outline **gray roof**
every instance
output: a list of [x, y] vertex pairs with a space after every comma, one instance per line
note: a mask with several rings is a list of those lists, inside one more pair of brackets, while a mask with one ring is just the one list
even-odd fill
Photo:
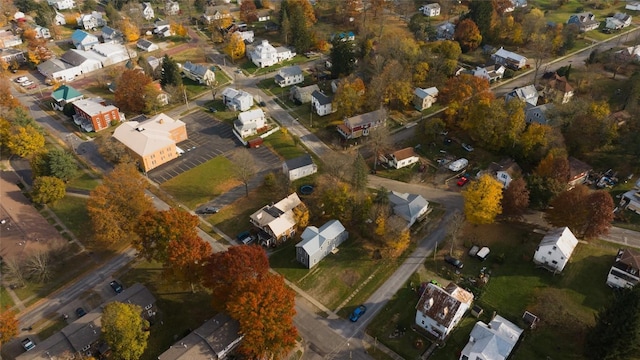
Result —
[[144, 39], [140, 39], [139, 41], [138, 39], [137, 46], [138, 46], [146, 49], [153, 45], [154, 45], [154, 43], [148, 40]]
[[346, 230], [339, 220], [334, 220], [329, 221], [320, 227], [319, 229], [314, 226], [308, 226], [303, 232], [301, 236], [302, 240], [295, 247], [302, 247], [308, 255], [312, 255], [322, 248], [322, 245], [328, 240], [335, 239]]
[[528, 103], [525, 109], [525, 119], [528, 124], [533, 122], [538, 123], [544, 125], [548, 124], [549, 120], [546, 116], [546, 112], [554, 108], [553, 103], [549, 103], [536, 106], [530, 106]]
[[394, 213], [408, 221], [412, 221], [420, 212], [423, 209], [428, 205], [428, 201], [421, 196], [416, 194], [402, 193], [391, 191], [388, 195], [389, 200], [393, 207]]
[[205, 76], [205, 75], [210, 69], [204, 65], [191, 63], [192, 62], [188, 61], [184, 63], [183, 68], [184, 69], [193, 74], [201, 76]]
[[116, 35], [118, 34], [118, 30], [112, 28], [108, 26], [103, 26], [105, 27], [102, 27], [101, 31], [103, 35], [111, 36]]
[[438, 96], [438, 89], [435, 87], [431, 87], [424, 89], [420, 88], [416, 88], [414, 92], [414, 94], [422, 99], [427, 98], [425, 97], [430, 96], [434, 97]]
[[61, 59], [72, 65], [77, 66], [81, 65], [83, 63], [89, 59], [83, 55], [85, 54], [75, 49], [70, 49], [62, 55]]
[[332, 98], [326, 95], [322, 92], [318, 90], [316, 90], [310, 95], [317, 100], [320, 105], [324, 105], [328, 104], [332, 102]]
[[302, 69], [298, 66], [288, 66], [290, 67], [285, 67], [280, 69], [279, 74], [280, 75], [284, 77], [301, 75], [302, 73]]
[[299, 157], [292, 159], [290, 159], [285, 161], [286, 164], [288, 169], [291, 170], [301, 168], [309, 165], [313, 165], [314, 163], [310, 155], [306, 154]]
[[59, 59], [50, 59], [38, 65], [37, 67], [40, 72], [48, 75], [52, 75], [53, 73], [67, 69], [72, 68], [73, 66]]

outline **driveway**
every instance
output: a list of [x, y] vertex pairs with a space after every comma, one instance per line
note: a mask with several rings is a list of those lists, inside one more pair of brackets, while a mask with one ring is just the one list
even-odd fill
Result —
[[243, 146], [232, 133], [232, 127], [229, 125], [216, 119], [210, 114], [203, 111], [197, 111], [180, 119], [186, 123], [188, 139], [176, 145], [186, 152], [177, 159], [152, 170], [148, 174], [149, 178], [158, 183], [163, 183], [182, 173], [206, 162], [216, 157], [224, 154], [238, 147]]

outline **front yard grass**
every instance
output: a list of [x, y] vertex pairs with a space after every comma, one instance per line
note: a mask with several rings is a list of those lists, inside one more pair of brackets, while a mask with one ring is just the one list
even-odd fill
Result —
[[300, 144], [300, 140], [295, 140], [285, 129], [281, 129], [281, 130], [274, 133], [264, 139], [264, 144], [277, 154], [286, 160], [295, 158], [304, 155], [306, 152]]
[[87, 190], [92, 190], [100, 184], [101, 180], [94, 177], [86, 171], [81, 171], [78, 176], [77, 176], [68, 183], [68, 187]]
[[14, 306], [14, 303], [8, 292], [5, 288], [4, 286], [0, 286], [0, 313], [4, 312], [5, 310], [10, 308]]
[[240, 184], [234, 177], [233, 168], [233, 163], [223, 156], [219, 156], [207, 162], [181, 174], [162, 184], [161, 188], [167, 192], [179, 201], [192, 209], [227, 191]]
[[87, 199], [85, 198], [67, 195], [64, 198], [58, 201], [53, 205], [49, 207], [74, 235], [84, 244], [87, 240], [91, 240], [92, 236], [90, 225], [90, 220], [87, 211]]

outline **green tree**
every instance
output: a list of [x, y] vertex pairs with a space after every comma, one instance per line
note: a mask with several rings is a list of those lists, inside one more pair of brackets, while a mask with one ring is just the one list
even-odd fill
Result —
[[430, 118], [423, 122], [424, 128], [424, 132], [425, 140], [429, 142], [435, 142], [446, 128], [446, 124], [444, 122], [441, 118]]
[[491, 1], [473, 0], [468, 4], [469, 11], [466, 15], [466, 17], [474, 22], [479, 30], [482, 36], [487, 37], [490, 35], [493, 25], [495, 22], [496, 14], [494, 10], [493, 5]]
[[501, 201], [502, 199], [502, 184], [496, 180], [489, 174], [484, 174], [477, 181], [473, 181], [462, 193], [464, 200], [464, 212], [468, 221], [473, 224], [488, 224], [493, 223], [495, 219], [502, 211]]
[[40, 204], [52, 204], [65, 197], [66, 191], [65, 183], [60, 179], [56, 177], [46, 176], [41, 176], [36, 178], [35, 178], [31, 195], [34, 202]]
[[162, 67], [161, 77], [160, 82], [163, 88], [168, 85], [178, 86], [182, 86], [182, 78], [180, 73], [180, 69], [177, 64], [172, 58], [165, 54], [163, 58]]
[[309, 50], [313, 44], [312, 33], [308, 21], [305, 17], [303, 6], [293, 6], [288, 13], [291, 26], [292, 40], [292, 44], [298, 53], [303, 53]]
[[332, 41], [332, 46], [330, 54], [331, 63], [332, 65], [330, 70], [334, 78], [341, 78], [349, 75], [354, 71], [356, 64], [355, 43], [345, 39], [340, 39], [336, 36]]
[[291, 31], [292, 33], [290, 20], [288, 15], [286, 9], [283, 9], [281, 15], [280, 26], [280, 30], [281, 38], [282, 42], [286, 44], [290, 44], [290, 39], [292, 39], [291, 33]]
[[358, 191], [362, 191], [366, 190], [367, 183], [368, 177], [368, 166], [359, 151], [353, 163], [353, 171], [352, 184], [354, 189]]
[[138, 360], [142, 355], [147, 346], [147, 342], [149, 335], [148, 327], [150, 323], [141, 317], [142, 309], [139, 305], [117, 302], [113, 301], [104, 306], [101, 321], [102, 337], [108, 345], [112, 352], [112, 356], [119, 359], [126, 360]]
[[138, 236], [131, 242], [138, 252], [138, 256], [145, 258], [148, 261], [156, 261], [167, 264], [168, 258], [167, 250], [170, 243], [183, 238], [192, 237], [197, 237], [197, 227], [199, 223], [198, 217], [182, 210], [172, 208], [166, 211], [149, 210], [140, 216], [134, 229], [135, 232]]
[[10, 136], [7, 145], [8, 149], [14, 154], [24, 158], [28, 158], [43, 150], [45, 143], [45, 139], [40, 130], [32, 126], [13, 126], [10, 132]]
[[77, 164], [73, 155], [66, 151], [61, 149], [53, 149], [47, 153], [47, 158], [48, 174], [67, 182], [75, 176], [77, 172]]
[[138, 172], [134, 164], [118, 164], [114, 170], [105, 177], [102, 184], [97, 186], [90, 194], [87, 204], [87, 210], [90, 217], [96, 240], [104, 244], [113, 244], [131, 239], [134, 234], [133, 230], [137, 226], [140, 215], [151, 209], [152, 203], [145, 193], [148, 183]]
[[84, 13], [88, 13], [97, 8], [97, 2], [94, 0], [84, 0], [81, 8]]

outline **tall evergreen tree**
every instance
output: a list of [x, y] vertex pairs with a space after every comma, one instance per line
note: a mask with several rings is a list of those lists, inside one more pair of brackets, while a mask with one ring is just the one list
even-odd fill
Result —
[[474, 0], [469, 3], [469, 11], [466, 16], [468, 18], [472, 20], [477, 26], [484, 40], [486, 40], [490, 35], [492, 24], [494, 17], [494, 12], [493, 3], [490, 1]]
[[280, 35], [281, 33], [283, 43], [288, 44], [289, 44], [290, 37], [291, 33], [291, 27], [289, 18], [285, 8], [282, 12], [282, 16], [280, 22]]
[[176, 62], [171, 58], [165, 54], [162, 65], [161, 85], [164, 87], [168, 85], [175, 86], [182, 86], [182, 79], [180, 74], [180, 70]]
[[302, 53], [307, 51], [313, 46], [312, 35], [308, 23], [302, 8], [299, 6], [291, 7], [289, 19], [290, 20], [292, 37], [291, 41], [297, 52]]
[[368, 177], [368, 167], [362, 155], [358, 152], [353, 164], [353, 171], [352, 184], [354, 188], [358, 191], [362, 191], [366, 189]]
[[338, 78], [346, 76], [352, 73], [356, 65], [355, 46], [353, 42], [335, 37], [332, 41], [333, 46], [330, 53], [331, 63], [332, 63], [331, 72], [333, 77]]

